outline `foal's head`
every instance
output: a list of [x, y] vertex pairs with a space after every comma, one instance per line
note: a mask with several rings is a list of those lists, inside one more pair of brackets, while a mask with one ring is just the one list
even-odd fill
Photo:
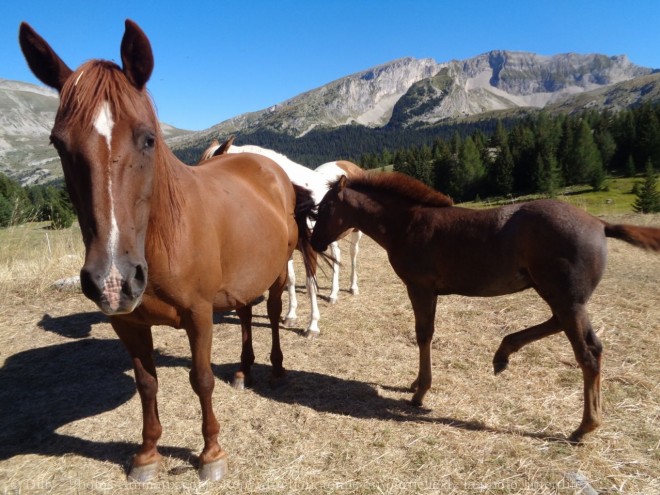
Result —
[[348, 181], [346, 177], [342, 175], [339, 179], [331, 183], [328, 190], [318, 206], [317, 218], [313, 231], [311, 240], [312, 246], [317, 252], [324, 252], [330, 244], [339, 238], [348, 228], [345, 223], [345, 216], [341, 211], [344, 198], [344, 190]]
[[68, 190], [77, 212], [86, 250], [85, 263], [80, 273], [83, 292], [107, 314], [130, 313], [140, 302], [147, 282], [147, 266], [144, 251], [157, 149], [160, 145], [158, 121], [145, 87], [153, 68], [153, 58], [149, 41], [137, 25], [127, 20], [121, 47], [122, 68], [111, 62], [95, 60], [85, 63], [75, 71], [71, 70], [42, 38], [26, 23], [21, 24], [19, 38], [22, 50], [31, 69], [41, 81], [59, 91], [60, 103], [50, 140], [59, 153]]

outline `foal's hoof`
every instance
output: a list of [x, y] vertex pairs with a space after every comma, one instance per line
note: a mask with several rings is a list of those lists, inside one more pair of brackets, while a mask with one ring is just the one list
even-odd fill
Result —
[[503, 362], [493, 362], [494, 374], [497, 375], [507, 369], [509, 362], [507, 361]]
[[313, 340], [319, 337], [320, 335], [320, 331], [318, 330], [307, 330], [304, 334], [305, 337], [310, 340]]
[[218, 481], [223, 478], [227, 471], [227, 462], [226, 458], [222, 458], [217, 460], [200, 466], [198, 474], [201, 481]]
[[128, 481], [133, 482], [144, 483], [153, 480], [158, 474], [160, 463], [153, 463], [142, 466], [133, 466], [127, 477]]
[[333, 296], [329, 297], [329, 303], [333, 305], [337, 303], [338, 301], [338, 297], [336, 296]]

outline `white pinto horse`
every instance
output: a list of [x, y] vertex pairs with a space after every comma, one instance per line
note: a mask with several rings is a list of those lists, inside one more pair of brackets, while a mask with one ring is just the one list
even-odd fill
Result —
[[[316, 204], [318, 204], [327, 192], [329, 184], [345, 174], [349, 179], [364, 173], [363, 169], [349, 161], [335, 161], [326, 163], [313, 170], [291, 160], [284, 155], [272, 150], [253, 145], [233, 146], [233, 136], [221, 144], [216, 140], [203, 152], [198, 164], [214, 156], [225, 153], [253, 153], [265, 156], [276, 162], [287, 174], [293, 183], [309, 189]], [[317, 298], [317, 288], [314, 278], [315, 273], [307, 276], [306, 287], [310, 299], [311, 307], [310, 321], [305, 333], [306, 337], [313, 338], [320, 334], [319, 324], [320, 316]], [[288, 283], [289, 307], [284, 322], [284, 327], [290, 327], [294, 325], [297, 319], [297, 313], [298, 303], [295, 288], [296, 278], [294, 269], [293, 258], [288, 261]], [[358, 244], [362, 234], [359, 230], [351, 230], [351, 277], [350, 292], [355, 295], [359, 293], [357, 278], [357, 255], [359, 251]], [[333, 262], [333, 272], [331, 293], [329, 299], [332, 304], [337, 303], [339, 290], [339, 274], [340, 250], [337, 240], [330, 245]]]

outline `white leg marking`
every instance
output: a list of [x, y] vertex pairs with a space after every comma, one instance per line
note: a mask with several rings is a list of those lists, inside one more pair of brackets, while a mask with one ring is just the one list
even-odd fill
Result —
[[334, 259], [333, 264], [333, 273], [331, 291], [329, 298], [331, 304], [335, 304], [338, 300], [339, 286], [339, 272], [340, 268], [341, 254], [339, 246], [338, 241], [336, 241], [330, 244], [331, 254]]

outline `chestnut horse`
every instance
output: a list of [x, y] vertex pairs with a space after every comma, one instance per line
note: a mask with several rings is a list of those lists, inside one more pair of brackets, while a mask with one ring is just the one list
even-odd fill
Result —
[[161, 457], [156, 447], [162, 431], [156, 401], [158, 384], [153, 357], [152, 325], [165, 325], [185, 329], [191, 346], [192, 364], [190, 382], [201, 403], [204, 447], [199, 458], [201, 479], [220, 479], [226, 469], [226, 454], [218, 444], [219, 424], [213, 411], [212, 396], [215, 381], [210, 363], [214, 311], [238, 310], [243, 336], [240, 374], [248, 376], [254, 359], [251, 342], [251, 302], [268, 290], [267, 311], [272, 331], [272, 375], [279, 378], [285, 373], [279, 341], [279, 321], [288, 260], [300, 237], [309, 236], [305, 213], [315, 207], [308, 191], [293, 185], [281, 168], [265, 157], [251, 154], [218, 157], [199, 167], [188, 167], [176, 159], [162, 138], [157, 117], [145, 87], [153, 68], [153, 54], [147, 37], [136, 24], [127, 19], [121, 46], [122, 67], [102, 59], [86, 62], [74, 72], [27, 23], [20, 24], [19, 42], [30, 68], [41, 81], [59, 91], [61, 99], [50, 139], [61, 159], [68, 191], [76, 208], [85, 247], [85, 262], [80, 274], [83, 293], [110, 317], [111, 324], [132, 358], [143, 415], [143, 441], [133, 461], [129, 478], [143, 482], [155, 477]]
[[474, 210], [452, 206], [452, 200], [404, 174], [382, 173], [351, 180], [344, 177], [335, 182], [319, 205], [318, 216], [312, 236], [312, 246], [320, 251], [348, 228], [359, 228], [386, 250], [392, 267], [405, 284], [414, 311], [416, 337], [419, 349], [419, 372], [412, 385], [414, 405], [420, 405], [431, 386], [431, 348], [438, 295], [457, 294], [468, 296], [488, 297], [514, 293], [532, 287], [551, 308], [551, 317], [543, 323], [506, 336], [494, 356], [493, 363], [496, 374], [506, 369], [510, 355], [530, 343], [563, 330], [570, 342], [584, 378], [584, 408], [582, 422], [569, 439], [576, 443], [601, 424], [600, 376], [602, 345], [593, 330], [586, 309], [586, 304], [601, 278], [606, 264], [606, 237], [614, 237], [645, 249], [660, 251], [660, 229], [656, 228], [609, 224], [575, 207], [556, 200], [540, 200], [485, 210]]
[[[365, 171], [350, 161], [343, 160], [325, 163], [313, 170], [291, 160], [284, 155], [273, 150], [254, 145], [233, 146], [234, 136], [231, 136], [221, 144], [216, 138], [202, 154], [197, 165], [213, 157], [228, 153], [255, 153], [269, 157], [277, 163], [287, 174], [293, 183], [310, 190], [315, 201], [319, 202], [328, 190], [329, 183], [344, 175], [350, 178], [359, 176]], [[305, 333], [306, 337], [313, 338], [320, 334], [319, 322], [320, 314], [317, 299], [316, 274], [316, 265], [314, 261], [311, 266], [306, 266], [307, 270], [306, 286], [311, 305], [310, 320]], [[292, 257], [288, 266], [288, 283], [289, 307], [284, 322], [284, 327], [290, 327], [294, 325], [297, 319], [297, 309], [298, 305], [295, 287], [296, 279]], [[339, 283], [340, 250], [338, 242], [334, 241], [330, 246], [331, 253], [329, 257], [322, 254], [328, 262], [332, 262], [333, 272], [331, 291], [329, 298], [331, 305], [338, 301]], [[359, 293], [357, 281], [357, 257], [359, 250], [358, 244], [362, 234], [359, 230], [353, 229], [351, 233], [351, 279], [350, 292], [355, 295]], [[316, 253], [310, 246], [311, 252], [308, 258], [315, 260]]]

